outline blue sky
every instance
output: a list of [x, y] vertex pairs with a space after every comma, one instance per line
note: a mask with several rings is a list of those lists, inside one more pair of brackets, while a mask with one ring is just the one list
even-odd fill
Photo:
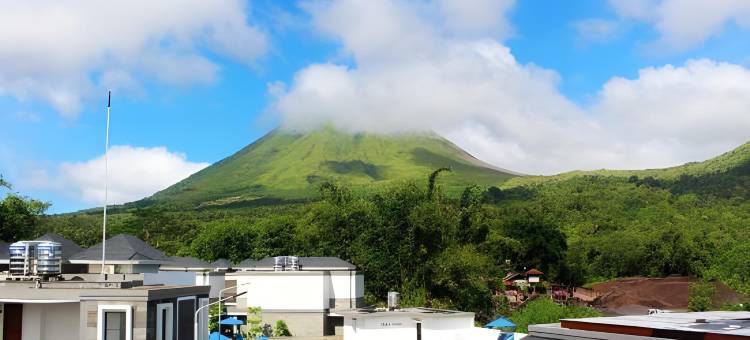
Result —
[[[66, 212], [98, 205], [107, 88], [113, 88], [111, 145], [120, 146], [113, 158], [113, 200], [123, 202], [148, 195], [236, 151], [279, 125], [295, 129], [331, 124], [343, 129], [389, 133], [424, 127], [417, 123], [426, 117], [435, 122], [425, 127], [438, 131], [477, 156], [503, 167], [529, 173], [547, 174], [576, 169], [653, 167], [704, 159], [745, 142], [750, 136], [748, 87], [750, 55], [747, 15], [750, 9], [743, 3], [712, 6], [689, 1], [675, 7], [672, 1], [460, 1], [447, 1], [322, 1], [216, 1], [207, 9], [205, 4], [185, 2], [177, 12], [168, 2], [149, 8], [131, 8], [125, 1], [99, 5], [107, 8], [70, 8], [69, 27], [45, 16], [57, 6], [53, 2], [15, 5], [0, 25], [0, 129], [0, 172], [20, 193], [54, 203], [50, 212]], [[444, 104], [440, 91], [465, 94]], [[102, 20], [100, 13], [108, 13], [117, 19]], [[29, 27], [29, 21], [50, 27]], [[412, 81], [420, 87], [404, 87]]]

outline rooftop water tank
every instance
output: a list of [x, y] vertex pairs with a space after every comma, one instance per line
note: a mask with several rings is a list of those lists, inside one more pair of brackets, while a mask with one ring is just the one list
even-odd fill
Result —
[[399, 309], [400, 305], [400, 293], [396, 292], [388, 292], [387, 301], [388, 299], [388, 310], [394, 310]]
[[9, 271], [11, 276], [49, 276], [56, 275], [61, 273], [62, 256], [62, 248], [60, 243], [48, 241], [20, 241], [10, 245], [9, 250], [10, 259], [9, 264]]

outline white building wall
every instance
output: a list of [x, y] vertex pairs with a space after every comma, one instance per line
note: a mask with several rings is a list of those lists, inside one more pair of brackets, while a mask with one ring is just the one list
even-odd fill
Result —
[[79, 303], [61, 303], [59, 304], [24, 304], [23, 308], [22, 335], [22, 340], [79, 340], [80, 310]]
[[[355, 320], [346, 316], [344, 323], [344, 339], [349, 340], [378, 340], [382, 339], [395, 340], [416, 340], [416, 323], [411, 318], [405, 317], [400, 318], [390, 317], [359, 318]], [[423, 340], [427, 340], [423, 336]]]
[[227, 275], [227, 280], [237, 280], [237, 293], [248, 291], [245, 295], [238, 297], [238, 307], [259, 306], [265, 310], [321, 310], [329, 308], [329, 304], [326, 284], [323, 272], [309, 272], [245, 272]]
[[[395, 340], [417, 340], [417, 322], [411, 317], [397, 317], [393, 316], [383, 317], [376, 317], [358, 316], [356, 321], [347, 315], [344, 322], [344, 340], [378, 340], [382, 339]], [[421, 318], [422, 328], [422, 340], [451, 340], [466, 339], [466, 335], [478, 334], [473, 324], [473, 316], [461, 316], [459, 317], [438, 317], [434, 318], [426, 317]], [[500, 332], [495, 332], [495, 340]]]
[[210, 286], [209, 298], [218, 298], [220, 293], [222, 289], [226, 288], [225, 281], [225, 274], [220, 272], [196, 272], [194, 277], [196, 286]]
[[154, 285], [158, 284], [171, 285], [184, 285], [191, 286], [195, 284], [196, 273], [194, 272], [165, 271], [159, 271], [155, 273], [144, 273], [144, 285]]
[[342, 271], [337, 272], [332, 270], [331, 275], [332, 289], [332, 294], [331, 298], [340, 299], [347, 299], [345, 298], [354, 299], [364, 297], [364, 280], [363, 275], [357, 275], [356, 272]]
[[438, 318], [424, 318], [422, 321], [422, 333], [423, 339], [457, 339], [460, 333], [472, 329], [474, 320], [473, 316], [468, 316], [466, 317]]

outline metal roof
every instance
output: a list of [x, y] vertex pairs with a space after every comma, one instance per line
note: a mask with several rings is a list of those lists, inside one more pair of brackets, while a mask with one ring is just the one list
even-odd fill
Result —
[[233, 268], [238, 269], [253, 269], [256, 267], [257, 261], [256, 261], [252, 259], [245, 259], [239, 263], [234, 266]]
[[364, 308], [340, 311], [336, 312], [339, 314], [355, 318], [374, 317], [392, 317], [403, 316], [416, 318], [433, 317], [443, 318], [448, 317], [461, 317], [474, 316], [474, 312], [469, 312], [435, 309], [423, 307], [413, 307], [393, 310], [373, 309], [368, 309]]
[[212, 269], [213, 267], [210, 263], [193, 257], [178, 257], [169, 257], [169, 261], [162, 264], [161, 268], [166, 268], [191, 269]]
[[[298, 257], [299, 261], [300, 270], [355, 270], [356, 266], [348, 262], [337, 257]], [[256, 262], [254, 268], [257, 270], [273, 270], [274, 264], [274, 257], [266, 257]]]
[[[152, 247], [143, 241], [131, 235], [121, 234], [108, 239], [106, 245], [106, 261], [117, 261], [137, 263], [152, 263], [156, 264], [167, 263], [170, 261], [162, 252]], [[70, 261], [74, 263], [85, 263], [101, 261], [102, 251], [102, 244], [100, 243], [70, 257]]]
[[533, 325], [529, 326], [529, 335], [536, 339], [625, 339], [629, 338], [650, 339], [659, 339], [666, 338], [671, 339], [739, 337], [750, 337], [750, 312], [737, 312], [715, 311], [713, 312], [663, 313], [648, 315], [639, 315], [569, 319], [563, 319], [560, 324]]
[[83, 248], [74, 242], [61, 236], [58, 234], [49, 232], [35, 239], [34, 241], [50, 241], [60, 243], [62, 250], [62, 259], [67, 260], [73, 256], [83, 251]]
[[231, 263], [228, 259], [221, 258], [211, 263], [212, 268], [217, 269], [226, 269], [233, 268]]

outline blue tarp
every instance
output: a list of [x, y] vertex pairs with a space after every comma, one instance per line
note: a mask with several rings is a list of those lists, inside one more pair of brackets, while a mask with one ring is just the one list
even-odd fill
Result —
[[230, 338], [220, 334], [219, 332], [214, 332], [209, 335], [209, 340], [231, 340]]
[[505, 317], [501, 317], [489, 323], [484, 326], [486, 328], [492, 329], [499, 328], [514, 328], [517, 326], [512, 322]]
[[235, 317], [229, 317], [220, 321], [220, 324], [223, 325], [244, 325], [245, 323], [244, 321], [240, 320]]

